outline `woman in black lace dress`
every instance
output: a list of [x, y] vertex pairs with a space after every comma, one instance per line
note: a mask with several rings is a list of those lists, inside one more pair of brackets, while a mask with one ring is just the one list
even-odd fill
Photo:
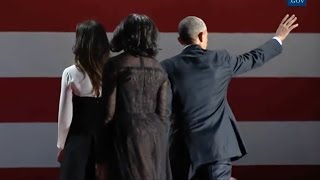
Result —
[[106, 119], [106, 123], [112, 123], [113, 129], [113, 137], [114, 151], [113, 155], [117, 174], [116, 180], [172, 180], [168, 155], [168, 142], [169, 120], [170, 112], [169, 107], [171, 102], [170, 95], [171, 91], [169, 82], [166, 73], [159, 63], [155, 58], [157, 51], [157, 39], [158, 31], [155, 25], [150, 18], [144, 15], [131, 14], [121, 22], [115, 31], [111, 44], [111, 47], [114, 52], [124, 51], [122, 53], [110, 59], [104, 68], [103, 81], [103, 96], [106, 101], [107, 112]]

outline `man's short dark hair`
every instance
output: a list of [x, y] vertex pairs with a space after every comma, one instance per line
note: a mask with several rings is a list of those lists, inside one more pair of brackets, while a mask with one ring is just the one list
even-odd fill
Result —
[[180, 21], [178, 29], [180, 38], [185, 42], [189, 42], [189, 43], [196, 39], [199, 34], [200, 33], [206, 30], [206, 25], [203, 20], [195, 16], [189, 16], [187, 17], [186, 17]]

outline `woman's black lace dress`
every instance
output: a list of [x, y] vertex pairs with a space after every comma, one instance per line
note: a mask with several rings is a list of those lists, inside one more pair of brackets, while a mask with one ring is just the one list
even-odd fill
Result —
[[105, 98], [107, 106], [107, 123], [112, 122], [113, 129], [112, 136], [114, 150], [112, 154], [113, 162], [108, 164], [116, 168], [117, 175], [116, 179], [123, 180], [172, 180], [168, 152], [169, 117], [170, 113], [169, 106], [171, 102], [171, 91], [169, 82], [166, 73], [157, 60], [145, 57], [137, 57], [124, 53], [110, 59], [104, 68], [103, 83], [103, 97]]

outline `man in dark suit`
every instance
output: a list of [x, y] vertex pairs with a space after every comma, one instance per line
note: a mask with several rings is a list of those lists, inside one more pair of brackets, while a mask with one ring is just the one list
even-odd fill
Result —
[[173, 57], [162, 62], [163, 67], [166, 69], [172, 86], [173, 94], [173, 121], [171, 135], [170, 158], [174, 180], [184, 180], [188, 179], [197, 180], [229, 180], [231, 177], [232, 161], [240, 158], [247, 153], [236, 124], [236, 120], [228, 103], [227, 98], [227, 93], [229, 82], [233, 76], [246, 72], [262, 65], [269, 60], [281, 53], [282, 49], [282, 42], [292, 30], [298, 26], [298, 24], [294, 24], [297, 19], [293, 14], [290, 18], [287, 14], [280, 24], [274, 37], [261, 46], [247, 53], [234, 57], [224, 50], [206, 50], [208, 32], [205, 24], [200, 18], [193, 16], [186, 17], [179, 24], [179, 42], [185, 46], [181, 54]]

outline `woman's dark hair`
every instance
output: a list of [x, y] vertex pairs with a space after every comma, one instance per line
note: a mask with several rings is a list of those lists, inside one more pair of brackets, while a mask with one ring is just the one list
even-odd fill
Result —
[[75, 44], [73, 48], [73, 52], [75, 56], [75, 64], [78, 69], [83, 73], [87, 73], [91, 81], [93, 87], [93, 91], [98, 97], [100, 94], [100, 90], [102, 79], [102, 74], [103, 66], [106, 61], [109, 57], [110, 51], [110, 47], [107, 35], [103, 26], [99, 23], [93, 20], [89, 20], [81, 23], [77, 25], [76, 30], [76, 40]]
[[111, 41], [111, 50], [114, 52], [118, 52], [123, 50], [135, 56], [139, 56], [154, 57], [158, 54], [158, 50], [157, 46], [158, 30], [154, 23], [148, 16], [144, 15], [135, 14], [131, 14], [123, 20], [117, 27], [114, 33], [114, 35]]

